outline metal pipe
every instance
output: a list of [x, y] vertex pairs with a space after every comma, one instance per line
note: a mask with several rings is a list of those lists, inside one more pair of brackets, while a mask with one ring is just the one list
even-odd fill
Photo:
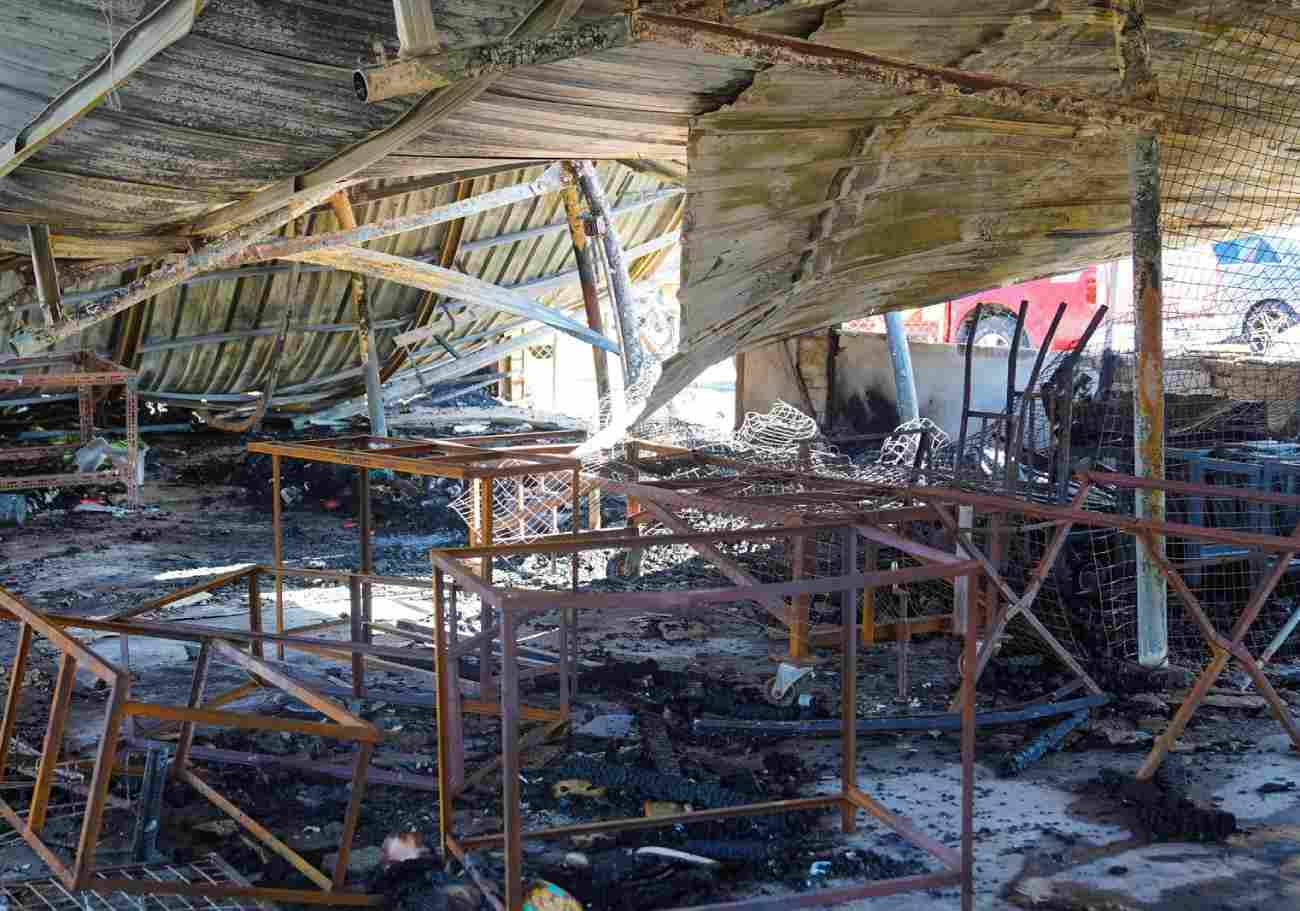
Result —
[[1001, 771], [1004, 776], [1013, 776], [1024, 770], [1050, 752], [1060, 746], [1068, 735], [1088, 720], [1088, 710], [1082, 710], [1071, 715], [1042, 732], [1022, 749], [1007, 756], [1002, 765]]
[[913, 369], [903, 316], [900, 311], [886, 311], [884, 317], [887, 333], [887, 341], [893, 367], [900, 424], [919, 419], [919, 406]]
[[608, 266], [612, 300], [620, 334], [625, 390], [634, 387], [642, 372], [644, 360], [639, 331], [639, 321], [636, 317], [636, 305], [624, 250], [616, 231], [604, 187], [593, 163], [587, 159], [575, 164], [581, 187], [593, 215], [602, 222], [601, 238]]
[[1285, 643], [1300, 623], [1300, 607], [1296, 607], [1286, 622], [1261, 654], [1258, 663], [1262, 667], [1270, 661], [1272, 657]]
[[46, 325], [58, 322], [64, 318], [57, 271], [51, 247], [49, 226], [43, 225], [28, 225], [28, 233], [34, 276], [38, 295]]
[[159, 830], [164, 786], [172, 756], [170, 748], [161, 744], [150, 743], [146, 752], [146, 759], [136, 824], [133, 834], [132, 851], [132, 860], [137, 863], [151, 863], [157, 855], [157, 840]]
[[[1133, 287], [1137, 365], [1134, 386], [1134, 474], [1140, 478], [1163, 479], [1165, 474], [1165, 400], [1159, 175], [1159, 144], [1154, 134], [1137, 135], [1130, 166]], [[1156, 558], [1147, 548], [1152, 546], [1160, 557], [1165, 553], [1165, 537], [1153, 534], [1139, 541], [1136, 549], [1138, 660], [1143, 667], [1162, 667], [1168, 660], [1167, 584]], [[1165, 517], [1165, 491], [1146, 487], [1135, 492], [1135, 518], [1163, 521]]]
[[[588, 327], [593, 331], [604, 334], [604, 330], [599, 298], [598, 279], [595, 262], [580, 207], [576, 186], [568, 186], [561, 193], [566, 215], [566, 224], [570, 234], [581, 285], [584, 305]], [[610, 394], [609, 363], [605, 351], [592, 345], [594, 371], [598, 403], [606, 400]], [[565, 167], [576, 180], [578, 175], [576, 165], [567, 161]], [[596, 419], [600, 420], [600, 410], [598, 406]]]

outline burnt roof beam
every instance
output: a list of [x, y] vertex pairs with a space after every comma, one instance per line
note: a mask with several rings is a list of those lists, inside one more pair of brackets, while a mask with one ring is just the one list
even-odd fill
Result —
[[620, 349], [612, 341], [553, 309], [537, 303], [525, 295], [457, 271], [414, 259], [392, 255], [359, 247], [343, 246], [296, 254], [285, 258], [322, 264], [348, 271], [419, 288], [474, 305], [532, 319], [584, 342], [618, 354]]
[[210, 244], [98, 299], [82, 313], [50, 326], [30, 326], [10, 336], [10, 345], [21, 355], [35, 353], [83, 331], [151, 297], [204, 273], [271, 259], [288, 259], [294, 254], [364, 242], [420, 229], [558, 190], [567, 182], [564, 173], [557, 164], [535, 179], [423, 212], [320, 235], [262, 240], [288, 222], [314, 208], [336, 192], [333, 183], [294, 193], [292, 205], [261, 217], [233, 235]]
[[374, 102], [402, 95], [446, 89], [475, 80], [499, 76], [520, 68], [575, 58], [610, 49], [646, 43], [741, 58], [763, 65], [790, 65], [833, 77], [855, 79], [883, 86], [900, 94], [974, 100], [1005, 108], [1052, 115], [1112, 129], [1155, 131], [1163, 125], [1167, 115], [1141, 102], [1121, 103], [1101, 96], [1071, 92], [948, 67], [936, 67], [754, 30], [720, 22], [640, 11], [581, 22], [549, 33], [508, 38], [474, 47], [411, 58], [384, 66], [355, 71], [354, 88], [362, 99]]

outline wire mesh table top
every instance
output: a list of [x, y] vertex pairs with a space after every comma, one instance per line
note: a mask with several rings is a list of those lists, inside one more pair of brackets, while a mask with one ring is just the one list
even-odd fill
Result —
[[[144, 894], [133, 895], [118, 891], [104, 892], [86, 891], [79, 893], [69, 892], [55, 876], [0, 882], [0, 894], [9, 910], [26, 909], [33, 911], [242, 911], [275, 907], [269, 903], [242, 898]], [[191, 863], [146, 863], [99, 869], [93, 874], [96, 878], [212, 885], [247, 885], [246, 881], [215, 853]]]

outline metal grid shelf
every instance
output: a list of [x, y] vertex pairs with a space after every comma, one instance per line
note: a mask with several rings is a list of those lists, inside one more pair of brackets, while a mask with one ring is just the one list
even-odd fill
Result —
[[[179, 894], [131, 894], [118, 890], [103, 892], [88, 890], [72, 893], [55, 876], [0, 882], [0, 896], [10, 911], [244, 911], [275, 908], [272, 903], [233, 897], [188, 896]], [[215, 853], [191, 863], [142, 863], [96, 870], [95, 879], [246, 887], [250, 884]]]

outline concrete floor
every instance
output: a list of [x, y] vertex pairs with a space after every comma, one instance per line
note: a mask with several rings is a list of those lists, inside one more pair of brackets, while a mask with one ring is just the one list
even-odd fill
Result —
[[[1144, 843], [1136, 839], [1120, 808], [1088, 791], [1102, 769], [1134, 771], [1143, 756], [1140, 747], [1099, 747], [1092, 737], [1082, 747], [1051, 755], [1015, 780], [996, 776], [991, 753], [980, 757], [976, 811], [978, 908], [999, 909], [1020, 906], [1079, 909], [1300, 909], [1300, 789], [1261, 795], [1261, 785], [1298, 780], [1300, 762], [1271, 718], [1229, 718], [1240, 751], [1227, 753], [1208, 748], [1185, 756], [1198, 796], [1236, 814], [1244, 831], [1225, 844]], [[0, 564], [0, 581], [46, 609], [97, 612], [178, 584], [175, 572], [267, 560], [270, 552], [269, 518], [262, 512], [190, 487], [153, 488], [149, 497], [165, 511], [140, 518], [76, 517], [71, 538], [66, 522], [41, 517], [22, 530], [2, 529], [5, 564]], [[956, 845], [959, 819], [955, 736], [917, 734], [862, 739], [859, 786], [943, 841]], [[763, 668], [774, 648], [751, 618], [712, 619], [708, 640], [651, 641], [626, 620], [583, 633], [611, 658], [651, 657], [686, 667], [710, 651], [727, 670]], [[352, 553], [337, 516], [312, 514], [294, 517], [298, 535], [290, 539], [290, 558]], [[291, 593], [292, 621], [308, 622], [335, 614], [346, 605], [346, 593], [337, 586], [317, 586]], [[882, 910], [958, 908], [955, 890], [863, 901], [850, 906]], [[187, 605], [173, 615], [202, 616], [208, 623], [240, 623], [237, 597]], [[35, 875], [42, 867], [24, 846], [0, 846], [0, 877]], [[843, 842], [910, 858], [915, 851], [867, 822], [857, 838]], [[141, 669], [185, 660], [171, 643], [153, 647], [132, 641], [132, 664]], [[837, 740], [785, 743], [810, 766], [833, 767]], [[376, 601], [380, 617], [405, 617], [425, 611], [428, 600], [419, 592]], [[376, 542], [380, 553], [406, 540], [381, 528]], [[10, 654], [13, 633], [0, 629], [0, 654]], [[106, 656], [116, 658], [116, 642], [96, 642]], [[810, 791], [834, 786], [825, 776], [809, 785]]]

